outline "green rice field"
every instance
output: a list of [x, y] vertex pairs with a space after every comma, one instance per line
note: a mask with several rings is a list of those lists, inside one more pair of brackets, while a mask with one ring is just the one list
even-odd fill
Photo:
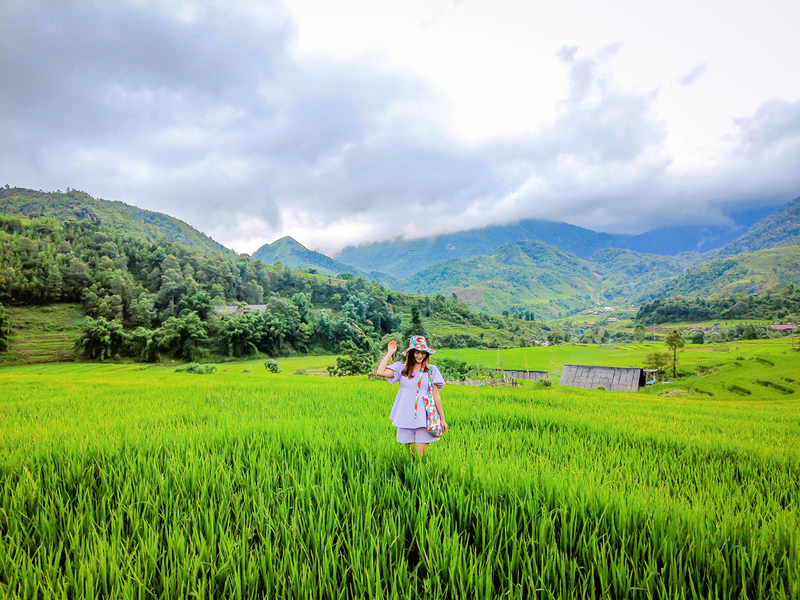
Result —
[[[260, 363], [227, 363], [212, 375], [183, 374], [162, 366], [82, 364], [32, 365], [0, 368], [0, 598], [800, 598], [800, 396], [761, 386], [757, 394], [743, 396], [711, 382], [714, 395], [666, 396], [568, 389], [444, 387], [442, 395], [450, 431], [419, 461], [397, 445], [388, 415], [397, 387], [364, 378], [309, 377], [287, 372], [319, 368], [330, 356], [281, 360], [282, 375], [269, 374]], [[717, 354], [764, 379], [769, 369], [785, 370], [794, 356], [762, 343]], [[537, 365], [550, 361], [545, 354], [526, 359]]]

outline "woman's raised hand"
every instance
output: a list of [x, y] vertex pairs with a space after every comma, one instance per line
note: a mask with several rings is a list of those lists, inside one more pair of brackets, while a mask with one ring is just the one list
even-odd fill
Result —
[[390, 341], [387, 348], [387, 356], [390, 356], [394, 355], [397, 349], [397, 343], [394, 341]]

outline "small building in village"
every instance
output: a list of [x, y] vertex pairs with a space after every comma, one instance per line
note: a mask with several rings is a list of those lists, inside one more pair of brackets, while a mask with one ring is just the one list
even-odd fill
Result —
[[251, 305], [230, 305], [214, 306], [213, 309], [219, 314], [226, 314], [243, 313], [255, 311], [264, 311], [267, 309], [267, 305], [263, 304], [255, 304]]
[[590, 389], [596, 389], [602, 387], [609, 391], [628, 392], [636, 392], [646, 384], [644, 371], [639, 368], [631, 368], [585, 365], [572, 365], [568, 364], [563, 367], [559, 381], [559, 385]]

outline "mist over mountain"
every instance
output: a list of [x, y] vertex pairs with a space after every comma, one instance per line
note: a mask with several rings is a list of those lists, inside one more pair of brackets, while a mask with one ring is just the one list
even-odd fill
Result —
[[514, 225], [496, 226], [414, 240], [400, 239], [344, 248], [336, 258], [359, 269], [381, 271], [398, 278], [404, 278], [427, 267], [449, 260], [490, 254], [505, 244], [518, 241], [538, 240], [587, 260], [599, 250], [610, 248], [626, 249], [641, 253], [674, 256], [684, 252], [704, 252], [721, 247], [735, 239], [755, 223], [777, 209], [773, 205], [730, 215], [731, 225], [721, 225], [700, 223], [684, 226], [659, 228], [637, 235], [601, 233], [573, 225], [539, 220], [524, 220]]
[[757, 223], [737, 239], [718, 251], [717, 256], [732, 256], [738, 254], [752, 252], [763, 249], [797, 245], [800, 244], [800, 196], [794, 200], [768, 215]]

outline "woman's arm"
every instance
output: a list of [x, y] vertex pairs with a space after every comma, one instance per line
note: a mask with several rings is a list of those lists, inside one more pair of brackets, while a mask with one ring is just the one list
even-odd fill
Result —
[[447, 426], [440, 396], [438, 386], [434, 385], [433, 388], [433, 396], [435, 405], [439, 414], [440, 419], [444, 434], [447, 432]]
[[394, 376], [395, 374], [393, 370], [386, 368], [389, 362], [395, 353], [397, 348], [397, 345], [395, 341], [390, 341], [388, 345], [387, 352], [376, 370], [376, 374], [381, 377], [390, 378]]

